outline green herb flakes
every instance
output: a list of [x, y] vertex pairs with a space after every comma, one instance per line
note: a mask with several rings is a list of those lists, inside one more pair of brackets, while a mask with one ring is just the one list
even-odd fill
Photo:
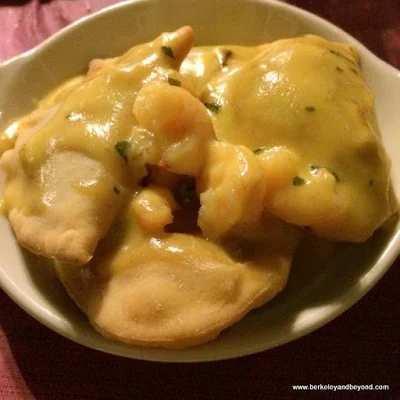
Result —
[[292, 181], [293, 185], [296, 186], [301, 186], [305, 184], [306, 182], [306, 180], [298, 176], [295, 176]]
[[216, 113], [220, 110], [221, 106], [220, 104], [216, 103], [210, 103], [206, 102], [205, 104], [204, 102], [205, 107], [211, 111]]
[[173, 86], [177, 86], [179, 87], [181, 86], [181, 82], [178, 80], [174, 78], [170, 77], [168, 77], [168, 83]]
[[369, 186], [371, 186], [375, 183], [374, 182], [371, 178], [371, 180], [369, 180]]
[[162, 53], [169, 57], [173, 59], [175, 59], [175, 57], [173, 53], [172, 48], [168, 46], [162, 46], [161, 49]]
[[126, 163], [128, 160], [128, 154], [131, 144], [127, 141], [121, 141], [117, 143], [116, 144], [114, 147], [115, 149], [118, 153], [125, 161]]
[[309, 112], [314, 112], [316, 111], [315, 107], [311, 106], [307, 106], [306, 105], [305, 110]]

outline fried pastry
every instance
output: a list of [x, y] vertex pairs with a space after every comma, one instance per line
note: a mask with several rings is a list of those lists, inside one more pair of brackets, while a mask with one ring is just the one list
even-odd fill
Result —
[[20, 244], [37, 254], [76, 264], [84, 264], [90, 260], [99, 240], [105, 235], [119, 209], [132, 191], [137, 182], [133, 182], [125, 167], [125, 162], [117, 145], [129, 137], [136, 123], [132, 110], [137, 94], [145, 83], [155, 79], [166, 81], [171, 74], [177, 74], [180, 64], [192, 46], [193, 34], [191, 28], [185, 27], [176, 32], [162, 35], [150, 43], [134, 47], [122, 56], [94, 69], [86, 79], [50, 108], [45, 118], [27, 132], [20, 130], [15, 148], [5, 153], [0, 161], [6, 174], [4, 202], [12, 226]]

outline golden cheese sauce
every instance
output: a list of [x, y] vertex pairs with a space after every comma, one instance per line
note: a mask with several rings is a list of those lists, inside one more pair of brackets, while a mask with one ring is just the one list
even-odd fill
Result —
[[[193, 36], [189, 27], [162, 36], [152, 42], [135, 47], [119, 58], [94, 62], [87, 76], [75, 78], [61, 86], [42, 100], [37, 110], [0, 136], [1, 163], [6, 174], [5, 207], [20, 242], [32, 251], [59, 260], [57, 270], [70, 295], [88, 315], [92, 324], [104, 335], [131, 343], [176, 348], [190, 346], [210, 340], [253, 308], [262, 305], [285, 287], [293, 256], [304, 231], [335, 241], [364, 241], [395, 212], [397, 205], [390, 184], [390, 166], [379, 136], [374, 109], [374, 97], [363, 80], [356, 51], [351, 47], [312, 36], [284, 40], [253, 47], [231, 46], [194, 47], [191, 51]], [[10, 133], [19, 135], [14, 148]], [[85, 268], [73, 267], [70, 263], [85, 264]]]
[[[172, 217], [171, 208], [176, 208], [166, 189], [150, 186], [139, 192], [100, 245], [94, 257], [82, 270], [63, 264], [57, 264], [57, 272], [68, 291], [80, 307], [89, 315], [91, 322], [99, 332], [108, 337], [140, 345], [180, 348], [196, 345], [212, 339], [219, 334], [222, 328], [243, 316], [249, 309], [260, 306], [280, 292], [286, 284], [294, 251], [297, 245], [299, 236], [296, 230], [278, 221], [270, 226], [269, 241], [235, 240], [224, 245], [204, 239], [195, 229], [184, 232], [164, 232], [162, 225], [171, 223]], [[186, 226], [190, 224], [188, 220], [196, 218], [195, 209], [189, 209], [185, 218]], [[169, 230], [176, 230], [176, 225]]]
[[[282, 40], [267, 45], [250, 48], [234, 46], [196, 48], [183, 64], [182, 73], [197, 82], [199, 96], [204, 103], [215, 105], [211, 115], [218, 140], [244, 145], [261, 155], [264, 150], [280, 147], [287, 149], [297, 165], [292, 177], [298, 177], [298, 187], [289, 187], [287, 195], [280, 199], [288, 211], [292, 201], [294, 208], [307, 208], [306, 202], [314, 201], [309, 206], [322, 208], [325, 200], [337, 199], [325, 213], [344, 214], [340, 222], [348, 221], [346, 228], [347, 235], [336, 231], [344, 229], [337, 221], [327, 220], [320, 224], [314, 224], [312, 218], [302, 218], [293, 212], [281, 211], [279, 205], [271, 203], [271, 211], [287, 221], [295, 224], [311, 226], [316, 233], [334, 240], [363, 241], [386, 220], [396, 206], [389, 180], [390, 163], [382, 147], [374, 110], [374, 96], [364, 82], [355, 50], [348, 46], [329, 42], [314, 35], [301, 38]], [[313, 190], [313, 177], [323, 169], [333, 175], [336, 185], [325, 185], [315, 193], [320, 199], [300, 193]], [[229, 54], [227, 60], [221, 62], [219, 54]], [[351, 216], [344, 208], [353, 206], [354, 212]], [[335, 224], [338, 229], [331, 229]]]

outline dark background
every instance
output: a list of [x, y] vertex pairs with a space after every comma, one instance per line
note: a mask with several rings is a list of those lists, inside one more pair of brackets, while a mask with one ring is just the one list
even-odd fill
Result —
[[[395, 264], [378, 284], [363, 299], [337, 319], [315, 332], [286, 345], [262, 353], [233, 360], [199, 364], [167, 364], [130, 360], [108, 355], [85, 348], [60, 336], [41, 325], [19, 308], [0, 290], [0, 399], [141, 399], [259, 399], [296, 397], [303, 398], [311, 393], [292, 391], [291, 384], [390, 384], [390, 392], [345, 393], [345, 397], [399, 398], [399, 304], [400, 260]], [[400, 0], [293, 0], [288, 2], [318, 14], [343, 28], [362, 42], [380, 57], [400, 69]], [[337, 397], [335, 392], [313, 392], [316, 398]]]

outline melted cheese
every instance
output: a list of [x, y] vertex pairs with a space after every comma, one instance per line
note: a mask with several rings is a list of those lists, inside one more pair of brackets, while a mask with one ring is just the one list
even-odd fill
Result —
[[[273, 213], [289, 223], [310, 227], [315, 234], [332, 240], [355, 241], [365, 241], [393, 213], [397, 206], [390, 185], [390, 164], [382, 145], [374, 111], [374, 96], [363, 80], [356, 51], [350, 46], [329, 42], [317, 36], [306, 36], [301, 38], [281, 40], [262, 46], [251, 48], [233, 46], [197, 48], [183, 65], [182, 70], [199, 88], [199, 95], [204, 103], [218, 104], [218, 109], [211, 113], [217, 140], [243, 145], [257, 152], [264, 164], [267, 181], [274, 181], [278, 177], [284, 181], [279, 190], [275, 190], [275, 183], [267, 193], [265, 205]], [[231, 54], [226, 64], [220, 64], [217, 55], [223, 51]], [[283, 153], [279, 158], [279, 164], [275, 165], [276, 153]]]

